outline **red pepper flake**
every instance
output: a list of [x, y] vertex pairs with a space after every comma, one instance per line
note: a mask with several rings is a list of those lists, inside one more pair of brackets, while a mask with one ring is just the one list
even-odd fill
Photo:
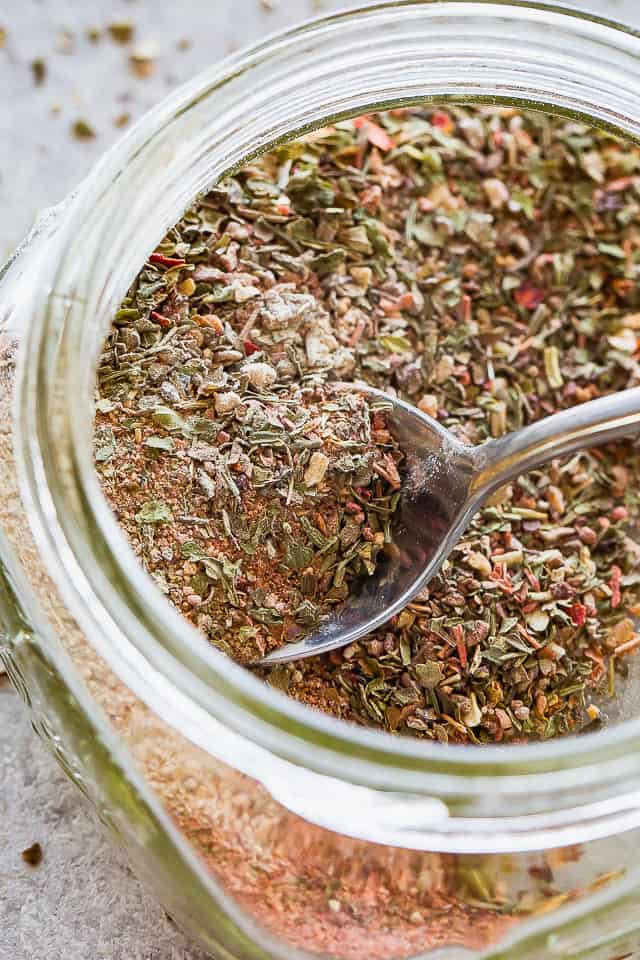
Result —
[[573, 623], [577, 626], [581, 626], [585, 623], [587, 615], [587, 607], [581, 603], [575, 603], [570, 607], [569, 612]]
[[489, 578], [499, 584], [503, 591], [509, 595], [513, 594], [513, 587], [511, 577], [506, 566], [502, 563], [496, 562], [490, 575]]
[[525, 568], [524, 572], [527, 579], [529, 583], [534, 591], [540, 591], [541, 587], [540, 582], [537, 576], [529, 569]]
[[411, 311], [416, 309], [416, 305], [415, 300], [413, 293], [409, 291], [402, 295], [397, 301], [396, 306], [401, 310], [407, 310]]
[[244, 350], [246, 356], [259, 352], [260, 348], [251, 340], [245, 340], [243, 343]]
[[377, 184], [375, 184], [362, 191], [359, 195], [360, 204], [366, 209], [371, 212], [373, 212], [379, 208], [383, 195], [381, 187]]
[[447, 112], [438, 110], [432, 114], [431, 121], [432, 125], [442, 130], [444, 133], [449, 134], [453, 129], [453, 122], [451, 117]]
[[464, 294], [461, 299], [459, 306], [459, 317], [462, 323], [467, 323], [471, 321], [472, 317], [472, 302], [471, 298], [468, 294]]
[[620, 605], [621, 599], [621, 595], [620, 584], [622, 572], [620, 568], [617, 565], [613, 565], [609, 586], [611, 590], [611, 607], [616, 608]]
[[626, 176], [610, 181], [605, 187], [606, 192], [621, 192], [634, 185], [637, 180], [637, 177], [631, 176]]
[[544, 300], [546, 294], [544, 290], [527, 281], [514, 291], [514, 299], [518, 305], [530, 310], [537, 308]]
[[467, 651], [465, 641], [463, 628], [461, 624], [457, 624], [452, 627], [452, 635], [455, 641], [459, 659], [462, 668], [466, 669], [468, 661], [467, 658]]
[[149, 258], [149, 262], [167, 267], [183, 266], [187, 263], [184, 259], [167, 257], [158, 253], [152, 253]]
[[363, 129], [369, 142], [383, 151], [387, 152], [395, 147], [395, 143], [382, 127], [368, 118], [366, 115], [355, 119], [354, 122], [355, 129]]
[[598, 664], [602, 665], [604, 663], [604, 659], [601, 653], [597, 651], [592, 648], [587, 648], [584, 652], [587, 657], [592, 660]]
[[173, 326], [173, 320], [155, 311], [151, 311], [151, 316], [161, 327], [166, 328]]
[[391, 137], [386, 132], [383, 128], [372, 122], [367, 124], [366, 129], [368, 139], [371, 144], [386, 152], [391, 150], [395, 147], [395, 143]]

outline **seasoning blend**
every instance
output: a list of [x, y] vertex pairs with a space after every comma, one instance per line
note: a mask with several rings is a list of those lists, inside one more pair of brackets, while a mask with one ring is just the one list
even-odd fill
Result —
[[[346, 121], [276, 149], [200, 198], [150, 256], [117, 314], [99, 366], [94, 458], [103, 488], [138, 557], [173, 604], [215, 645], [245, 664], [311, 629], [346, 596], [355, 577], [371, 574], [392, 546], [402, 458], [380, 404], [330, 389], [335, 380], [363, 380], [402, 396], [473, 444], [567, 407], [638, 383], [639, 304], [629, 265], [638, 241], [638, 148], [575, 122], [506, 108], [410, 108]], [[548, 738], [599, 725], [640, 641], [632, 616], [640, 610], [639, 548], [633, 532], [639, 503], [630, 481], [639, 468], [635, 444], [623, 443], [556, 461], [497, 492], [423, 594], [385, 627], [340, 652], [258, 671], [266, 681], [301, 702], [354, 723], [445, 743], [493, 743]]]
[[[211, 374], [208, 343], [219, 343], [223, 327], [211, 342], [200, 333], [207, 325], [171, 330], [174, 335], [126, 357], [124, 371], [139, 363], [144, 375], [137, 381], [135, 399], [120, 365], [114, 380], [112, 364], [121, 341], [116, 340], [105, 359], [105, 383], [115, 385], [114, 397], [125, 385], [128, 424], [121, 426], [122, 405], [102, 399], [103, 424], [96, 432], [96, 460], [120, 522], [150, 572], [174, 604], [185, 613], [212, 642], [241, 662], [250, 662], [319, 625], [324, 615], [343, 601], [354, 578], [371, 575], [392, 545], [392, 518], [399, 497], [401, 453], [387, 426], [383, 402], [374, 403], [358, 392], [341, 393], [320, 384], [275, 386], [276, 368], [263, 361], [244, 362], [244, 354], [228, 348], [229, 361]], [[176, 387], [170, 378], [178, 365], [183, 372]]]

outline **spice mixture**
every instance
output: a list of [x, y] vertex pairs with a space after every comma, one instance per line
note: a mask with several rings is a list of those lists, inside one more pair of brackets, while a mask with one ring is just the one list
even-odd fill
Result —
[[[126, 392], [125, 405], [100, 401], [113, 424], [98, 429], [96, 455], [111, 502], [117, 503], [118, 518], [146, 566], [171, 600], [215, 644], [240, 661], [251, 662], [284, 643], [312, 630], [332, 607], [346, 599], [352, 579], [373, 574], [382, 550], [392, 546], [391, 518], [399, 498], [401, 454], [388, 428], [382, 404], [356, 392], [338, 392], [316, 385], [276, 388], [277, 369], [261, 360], [245, 363], [241, 351], [224, 348], [210, 360], [201, 349], [200, 329], [187, 325], [183, 333], [139, 349], [140, 377], [131, 389], [131, 359], [114, 374], [112, 365], [120, 340], [108, 352], [106, 381], [116, 385], [110, 396], [119, 396], [122, 383]], [[215, 340], [236, 343], [236, 334], [221, 327]], [[133, 425], [118, 426], [122, 414], [133, 414]], [[167, 378], [177, 367], [188, 370], [174, 382]], [[135, 418], [141, 404], [148, 415], [140, 425]], [[225, 367], [219, 353], [234, 354]]]
[[[336, 380], [364, 380], [410, 400], [468, 442], [479, 443], [577, 403], [638, 383], [640, 300], [635, 281], [640, 249], [640, 149], [574, 121], [498, 108], [426, 107], [348, 120], [272, 151], [202, 197], [164, 239], [136, 279], [116, 319], [99, 364], [95, 462], [105, 491], [136, 552], [171, 600], [215, 643], [245, 662], [308, 629], [348, 591], [352, 577], [373, 571], [381, 548], [391, 540], [401, 458], [383, 412], [352, 393], [337, 400], [329, 385]], [[267, 681], [301, 701], [354, 722], [444, 742], [491, 742], [551, 737], [600, 720], [599, 698], [613, 695], [628, 654], [640, 644], [632, 617], [640, 611], [639, 548], [632, 535], [639, 504], [632, 480], [639, 467], [636, 447], [622, 443], [549, 464], [497, 493], [424, 593], [386, 627], [341, 652], [260, 671]]]

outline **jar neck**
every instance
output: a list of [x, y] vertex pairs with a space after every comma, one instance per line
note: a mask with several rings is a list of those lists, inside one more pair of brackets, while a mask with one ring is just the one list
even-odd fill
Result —
[[[324, 19], [270, 40], [203, 73], [154, 110], [106, 155], [64, 211], [35, 281], [20, 363], [18, 457], [23, 492], [39, 547], [71, 612], [99, 652], [127, 684], [157, 712], [205, 750], [242, 752], [257, 778], [269, 778], [269, 770], [291, 771], [289, 762], [308, 772], [306, 803], [312, 806], [315, 776], [329, 776], [349, 787], [409, 793], [425, 802], [414, 831], [434, 850], [436, 834], [452, 849], [454, 833], [464, 843], [519, 848], [525, 825], [547, 843], [571, 822], [584, 824], [585, 836], [638, 818], [636, 791], [640, 790], [640, 720], [586, 738], [509, 748], [447, 748], [360, 729], [309, 710], [270, 689], [214, 649], [169, 605], [136, 560], [102, 497], [91, 459], [92, 401], [96, 359], [112, 317], [144, 258], [197, 194], [254, 155], [329, 120], [390, 106], [441, 100], [488, 101], [551, 110], [612, 128], [640, 140], [640, 39], [627, 30], [576, 13], [527, 4], [438, 1], [383, 3]], [[504, 826], [496, 840], [495, 818]]]

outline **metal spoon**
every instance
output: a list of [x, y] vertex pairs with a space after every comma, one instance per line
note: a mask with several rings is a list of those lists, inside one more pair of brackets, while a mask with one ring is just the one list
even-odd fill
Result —
[[632, 388], [565, 410], [510, 434], [475, 446], [465, 445], [440, 424], [416, 408], [381, 391], [358, 383], [339, 387], [358, 390], [387, 402], [388, 419], [407, 458], [396, 531], [397, 557], [379, 565], [372, 577], [362, 579], [343, 605], [307, 637], [277, 649], [259, 662], [270, 664], [298, 659], [341, 648], [376, 629], [404, 608], [434, 576], [461, 537], [474, 514], [497, 488], [547, 461], [640, 432], [640, 387]]

